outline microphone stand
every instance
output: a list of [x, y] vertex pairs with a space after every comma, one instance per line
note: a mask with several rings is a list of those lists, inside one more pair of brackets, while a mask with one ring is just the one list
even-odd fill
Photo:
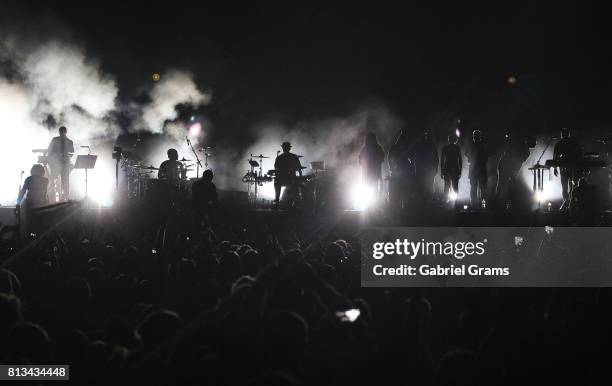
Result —
[[[543, 183], [544, 173], [541, 167], [540, 161], [550, 146], [552, 142], [555, 138], [554, 137], [550, 137], [546, 146], [542, 152], [535, 165], [533, 169], [533, 189], [534, 193], [538, 192], [543, 190]], [[550, 170], [549, 173], [550, 175]]]
[[186, 136], [186, 140], [192, 151], [195, 156], [197, 162], [196, 169], [196, 177], [199, 178], [199, 170], [202, 165], [197, 153], [188, 137], [189, 136]]

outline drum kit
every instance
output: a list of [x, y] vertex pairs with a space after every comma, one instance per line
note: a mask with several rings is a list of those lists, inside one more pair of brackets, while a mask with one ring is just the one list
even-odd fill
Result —
[[140, 161], [139, 157], [127, 154], [123, 154], [121, 162], [121, 168], [125, 171], [127, 184], [127, 195], [129, 199], [146, 199], [158, 195], [161, 189], [170, 188], [180, 193], [189, 193], [192, 182], [198, 178], [188, 179], [187, 173], [194, 170], [194, 163], [189, 164], [192, 160], [184, 158], [178, 160], [183, 166], [180, 170], [178, 180], [172, 181], [161, 180], [155, 177], [159, 170], [159, 168], [152, 165], [148, 165]]
[[[264, 173], [264, 160], [271, 158], [262, 154], [257, 155], [251, 154], [248, 160], [249, 168], [242, 178], [242, 182], [246, 183], [249, 200], [250, 204], [256, 204], [262, 186], [268, 183], [274, 182], [277, 176], [277, 171], [271, 168]], [[312, 201], [316, 201], [319, 195], [318, 183], [318, 179], [324, 175], [326, 171], [324, 161], [310, 162], [312, 173], [307, 175], [295, 176], [292, 183], [287, 187], [285, 196], [291, 196], [295, 200], [301, 201], [304, 197], [304, 192], [308, 192], [309, 197], [312, 193]], [[308, 169], [308, 167], [302, 165], [301, 170]], [[303, 158], [303, 155], [297, 155], [298, 158]]]

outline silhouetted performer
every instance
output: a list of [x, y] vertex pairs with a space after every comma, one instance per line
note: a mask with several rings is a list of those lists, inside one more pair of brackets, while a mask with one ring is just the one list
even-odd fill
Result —
[[363, 181], [366, 185], [374, 188], [379, 193], [382, 186], [381, 182], [382, 176], [381, 166], [384, 161], [384, 152], [382, 147], [378, 142], [376, 135], [372, 132], [366, 133], [365, 143], [359, 154], [359, 161], [362, 171], [362, 177]]
[[469, 165], [469, 177], [471, 190], [470, 191], [471, 203], [478, 206], [482, 205], [482, 201], [486, 199], [487, 191], [488, 174], [487, 173], [487, 165], [489, 154], [488, 150], [482, 138], [482, 134], [480, 130], [474, 130], [473, 133], [471, 145], [466, 153]]
[[168, 160], [164, 161], [160, 166], [160, 169], [158, 173], [158, 179], [173, 183], [177, 183], [181, 181], [181, 176], [184, 171], [184, 165], [178, 161], [178, 154], [177, 150], [171, 148], [167, 152]]
[[72, 167], [70, 163], [71, 156], [74, 152], [74, 148], [73, 141], [67, 137], [67, 128], [63, 126], [59, 128], [59, 136], [53, 137], [49, 145], [47, 155], [50, 168], [51, 180], [53, 185], [57, 186], [57, 182], [58, 178], [61, 179], [60, 187], [57, 192], [60, 200], [67, 200], [69, 197], [69, 178]]
[[391, 146], [388, 153], [388, 164], [391, 176], [389, 183], [389, 201], [392, 206], [399, 207], [405, 207], [409, 196], [410, 189], [410, 185], [414, 172], [413, 164], [410, 158], [410, 152], [409, 139], [407, 133], [402, 129], [397, 139]]
[[292, 146], [290, 142], [285, 142], [281, 145], [283, 153], [276, 157], [274, 165], [276, 172], [274, 184], [275, 192], [275, 202], [278, 206], [280, 198], [281, 190], [283, 186], [290, 188], [294, 187], [296, 183], [296, 173], [302, 176], [302, 167], [298, 156], [290, 152]]
[[212, 181], [214, 176], [212, 170], [206, 170], [200, 179], [193, 183], [192, 190], [192, 207], [197, 227], [201, 226], [202, 222], [208, 222], [210, 216], [217, 205], [218, 201], [216, 186]]
[[528, 158], [530, 154], [528, 145], [522, 140], [516, 138], [508, 133], [506, 136], [506, 144], [498, 161], [497, 168], [497, 176], [496, 195], [501, 203], [506, 204], [513, 201], [511, 197], [516, 196], [512, 192], [517, 190], [519, 182], [518, 180], [520, 171], [523, 164]]
[[45, 171], [43, 166], [39, 164], [34, 164], [30, 171], [31, 175], [26, 178], [18, 197], [18, 205], [23, 205], [26, 207], [34, 207], [46, 204], [48, 201], [47, 195], [48, 179], [44, 175]]
[[31, 175], [27, 177], [19, 193], [17, 203], [17, 208], [23, 207], [25, 211], [26, 228], [29, 233], [38, 233], [38, 222], [34, 215], [33, 209], [48, 203], [47, 191], [49, 180], [44, 175], [45, 171], [43, 166], [39, 164], [34, 164], [30, 171]]
[[433, 142], [429, 131], [428, 130], [424, 132], [423, 136], [414, 146], [414, 152], [412, 158], [414, 163], [416, 182], [418, 185], [418, 189], [424, 198], [433, 195], [434, 191], [434, 180], [437, 173], [439, 161], [438, 151], [436, 146]]
[[448, 135], [448, 144], [444, 146], [441, 153], [440, 168], [440, 175], [444, 182], [444, 194], [447, 200], [451, 201], [451, 188], [456, 195], [458, 192], [458, 187], [463, 165], [461, 149], [457, 142], [459, 138], [455, 135]]
[[569, 205], [573, 186], [579, 176], [579, 171], [577, 165], [581, 158], [582, 152], [578, 143], [572, 138], [570, 138], [570, 130], [564, 127], [561, 131], [561, 140], [558, 141], [554, 147], [553, 160], [561, 164], [562, 166], [554, 168], [554, 175], [558, 176], [560, 171], [560, 176], [564, 201], [561, 207], [562, 210]]

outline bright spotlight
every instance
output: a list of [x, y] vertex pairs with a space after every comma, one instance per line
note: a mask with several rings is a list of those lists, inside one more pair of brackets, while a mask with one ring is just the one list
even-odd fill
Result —
[[458, 197], [458, 195], [455, 191], [451, 190], [449, 193], [449, 200], [452, 201], [456, 201]]
[[545, 200], [545, 196], [543, 191], [539, 191], [539, 190], [535, 193], [534, 198], [536, 202], [541, 202]]
[[202, 125], [200, 122], [196, 122], [192, 124], [191, 124], [188, 129], [189, 137], [194, 138], [198, 137], [201, 133], [202, 129]]
[[458, 139], [460, 136], [460, 130], [457, 128], [456, 127], [455, 134]]
[[348, 309], [350, 310], [342, 311], [338, 311], [335, 313], [338, 318], [343, 322], [354, 322], [360, 315], [360, 310], [358, 309]]
[[375, 192], [374, 187], [359, 183], [352, 188], [350, 193], [351, 195], [351, 201], [354, 209], [361, 211], [365, 210], [374, 203], [375, 199]]

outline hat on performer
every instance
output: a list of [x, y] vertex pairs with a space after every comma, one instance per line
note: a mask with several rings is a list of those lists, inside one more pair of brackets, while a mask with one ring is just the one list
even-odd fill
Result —
[[281, 146], [283, 149], [288, 147], [289, 148], [293, 147], [292, 146], [290, 142], [283, 142]]

